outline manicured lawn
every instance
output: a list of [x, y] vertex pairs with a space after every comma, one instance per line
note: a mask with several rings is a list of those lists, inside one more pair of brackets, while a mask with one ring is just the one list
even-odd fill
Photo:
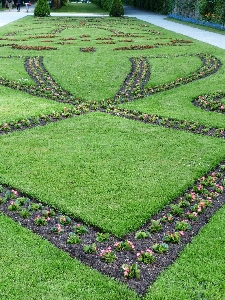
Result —
[[[147, 221], [150, 217], [193, 184], [196, 179], [203, 176], [209, 168], [217, 165], [224, 158], [225, 140], [215, 139], [158, 127], [121, 119], [99, 113], [94, 113], [21, 132], [1, 137], [0, 164], [1, 181], [56, 207], [60, 210], [80, 218], [87, 222], [120, 236], [134, 230]], [[141, 185], [141, 189], [137, 192]]]
[[[220, 110], [212, 111], [195, 106], [192, 101], [202, 95], [210, 95], [219, 91], [224, 92], [224, 51], [132, 18], [103, 18], [53, 17], [42, 19], [26, 18], [0, 28], [1, 41], [0, 75], [0, 182], [27, 195], [89, 225], [121, 238], [145, 224], [151, 217], [180, 196], [201, 177], [213, 170], [225, 160], [225, 143], [223, 135], [225, 124], [225, 115], [222, 109], [225, 99], [213, 99], [212, 103], [220, 101]], [[135, 299], [140, 297], [124, 283], [110, 278], [70, 257], [38, 236], [1, 214], [0, 219], [0, 261], [2, 273], [0, 281], [0, 299], [7, 299], [80, 299]], [[223, 206], [213, 217], [181, 254], [174, 264], [161, 274], [145, 294], [144, 299], [221, 299], [225, 298], [224, 273], [224, 236], [222, 228], [225, 219]], [[191, 131], [163, 127], [161, 122], [153, 125], [137, 117], [137, 112], [175, 120], [179, 124], [197, 121], [200, 126], [221, 133], [213, 137]], [[5, 128], [23, 120], [31, 120], [35, 116], [47, 119], [48, 123], [17, 131]], [[77, 109], [76, 116], [61, 120], [59, 116], [52, 123], [45, 115], [67, 112], [72, 107]], [[130, 110], [134, 117], [121, 118], [121, 108]], [[92, 4], [68, 4], [80, 7]], [[157, 88], [158, 92], [146, 93]], [[205, 64], [209, 57], [211, 64]], [[110, 268], [110, 264], [106, 264], [104, 268]], [[186, 77], [191, 79], [185, 84]]]
[[57, 12], [66, 13], [64, 12], [73, 13], [88, 13], [95, 14], [93, 13], [99, 14], [103, 14], [107, 15], [108, 13], [109, 12], [105, 11], [93, 3], [85, 3], [79, 2], [73, 1], [75, 2], [69, 2], [64, 5], [59, 9], [55, 10], [52, 10], [52, 12]]

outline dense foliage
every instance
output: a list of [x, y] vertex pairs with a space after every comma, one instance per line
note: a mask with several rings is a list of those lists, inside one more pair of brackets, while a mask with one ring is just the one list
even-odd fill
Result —
[[141, 8], [156, 12], [166, 14], [171, 12], [174, 6], [175, 2], [175, 0], [126, 0], [125, 3], [129, 5], [133, 5], [135, 7]]
[[225, 2], [222, 0], [174, 0], [174, 9], [173, 13], [186, 17], [196, 18], [197, 19], [209, 21], [215, 23], [223, 24], [224, 26], [225, 20]]
[[91, 2], [94, 4], [98, 5], [100, 7], [106, 11], [109, 11], [112, 5], [112, 0], [92, 0]]
[[113, 0], [112, 5], [110, 9], [109, 15], [113, 17], [120, 17], [124, 15], [124, 10], [123, 5], [121, 0]]
[[49, 16], [50, 14], [50, 8], [48, 3], [47, 0], [38, 0], [34, 10], [34, 16], [37, 17], [42, 17]]

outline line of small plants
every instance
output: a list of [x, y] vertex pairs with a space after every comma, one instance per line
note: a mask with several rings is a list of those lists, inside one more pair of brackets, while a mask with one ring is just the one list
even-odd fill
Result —
[[[35, 96], [42, 97], [56, 101], [60, 102], [69, 103], [75, 105], [81, 102], [81, 98], [76, 98], [63, 89], [57, 84], [44, 67], [43, 62], [43, 57], [25, 57], [25, 64], [24, 65], [27, 72], [31, 78], [35, 81], [37, 85], [27, 85], [18, 81], [14, 80], [10, 80], [0, 76], [0, 84], [7, 87], [17, 90], [23, 91]], [[24, 57], [21, 56], [19, 57], [23, 59]], [[13, 56], [9, 56], [9, 58]]]
[[[156, 114], [147, 114], [140, 111], [134, 110], [127, 110], [129, 109], [119, 107], [114, 105], [112, 100], [112, 104], [107, 106], [102, 102], [100, 110], [105, 112], [116, 116], [135, 120], [140, 121], [147, 123], [174, 129], [187, 131], [192, 133], [210, 136], [221, 138], [225, 138], [225, 128], [213, 128], [209, 126], [200, 124], [201, 123], [184, 120], [178, 120], [173, 118], [169, 118], [155, 115]], [[106, 101], [106, 102], [110, 103], [110, 100]]]
[[[163, 268], [171, 263], [170, 257], [176, 249], [177, 256], [181, 250], [197, 233], [201, 226], [205, 224], [205, 218], [208, 220], [215, 211], [225, 203], [225, 197], [219, 197], [224, 193], [225, 181], [225, 165], [223, 162], [217, 169], [209, 174], [198, 179], [194, 186], [188, 190], [180, 197], [175, 200], [158, 214], [152, 218], [143, 226], [133, 233], [126, 235], [123, 239], [119, 239], [97, 228], [83, 224], [67, 215], [56, 211], [55, 209], [43, 204], [36, 200], [13, 189], [0, 185], [0, 210], [23, 226], [28, 228], [52, 242], [58, 247], [65, 251], [69, 252], [71, 256], [75, 257], [96, 268], [100, 271], [109, 275], [113, 275], [105, 268], [105, 264], [111, 265], [114, 271], [113, 276], [120, 279], [125, 282], [129, 279], [132, 286], [139, 283], [143, 276], [148, 279], [147, 282], [153, 282], [158, 274], [162, 271], [162, 267], [152, 278], [151, 270], [157, 269], [157, 263], [163, 258], [164, 263]], [[143, 286], [142, 292], [146, 292], [147, 286]], [[100, 263], [98, 264], [94, 263], [97, 259]]]
[[[187, 76], [181, 78], [177, 78], [177, 79], [171, 82], [158, 86], [153, 87], [149, 86], [145, 88], [140, 89], [139, 82], [139, 78], [137, 78], [136, 73], [139, 72], [150, 73], [149, 67], [148, 63], [143, 66], [149, 70], [143, 70], [141, 62], [141, 58], [134, 57], [131, 62], [132, 62], [132, 67], [130, 73], [125, 80], [123, 85], [120, 90], [117, 94], [115, 98], [115, 103], [121, 103], [130, 101], [130, 100], [143, 98], [159, 92], [169, 90], [191, 82], [211, 75], [218, 71], [222, 63], [215, 57], [211, 55], [207, 54], [195, 54], [192, 56], [197, 56], [204, 64], [196, 71]], [[134, 88], [132, 94], [132, 98], [124, 92], [129, 86], [133, 86], [137, 84], [137, 88], [138, 89]]]
[[3, 35], [6, 36], [14, 36], [19, 33], [24, 32], [28, 30], [32, 30], [35, 28], [25, 28], [23, 29], [11, 32], [9, 32]]
[[218, 91], [213, 94], [209, 95], [202, 95], [197, 98], [193, 100], [194, 105], [198, 106], [205, 110], [218, 112], [221, 113], [225, 113], [225, 104], [219, 100], [225, 97], [225, 93], [220, 91]]
[[49, 123], [68, 118], [78, 116], [78, 115], [86, 113], [90, 111], [90, 105], [87, 103], [83, 103], [77, 106], [75, 106], [70, 108], [64, 107], [64, 109], [63, 110], [58, 112], [54, 111], [50, 114], [41, 114], [38, 116], [32, 116], [28, 118], [23, 118], [6, 123], [7, 122], [0, 124], [0, 134], [3, 134], [15, 131], [22, 130], [26, 130], [26, 129], [38, 126], [43, 126]]
[[[170, 118], [166, 118], [152, 114], [151, 115], [136, 111], [132, 111], [125, 109], [119, 108], [115, 105], [125, 101], [129, 101], [133, 99], [132, 97], [140, 98], [142, 95], [143, 87], [150, 73], [148, 63], [146, 58], [131, 58], [132, 66], [132, 70], [125, 80], [123, 85], [117, 94], [114, 100], [102, 100], [100, 104], [95, 101], [91, 101], [88, 103], [82, 103], [81, 98], [75, 98], [57, 84], [44, 67], [42, 57], [26, 57], [25, 62], [25, 68], [30, 76], [37, 84], [37, 86], [31, 85], [29, 86], [20, 82], [10, 80], [0, 77], [0, 84], [15, 89], [24, 91], [36, 96], [44, 97], [50, 99], [60, 102], [76, 105], [75, 114], [83, 113], [88, 111], [99, 110], [119, 116], [168, 127], [183, 130], [187, 130], [195, 133], [209, 135], [217, 137], [225, 137], [225, 128], [211, 128], [196, 122], [182, 121]], [[186, 78], [181, 78], [175, 82], [157, 87], [151, 89], [151, 94], [169, 89], [202, 77], [207, 76], [214, 72], [218, 69], [220, 64], [216, 58], [202, 54], [200, 57], [205, 63], [198, 73], [195, 72]], [[26, 128], [41, 123], [32, 117], [24, 120], [21, 125], [21, 120], [13, 121], [12, 124], [5, 123], [0, 125], [0, 132], [3, 133], [18, 129]], [[55, 119], [54, 115], [55, 113], [52, 115], [45, 116], [46, 119]], [[61, 117], [63, 117], [64, 112], [63, 111]], [[57, 115], [61, 115], [60, 111]], [[156, 56], [157, 58], [162, 56]]]
[[[107, 26], [101, 25], [97, 25], [103, 20], [98, 20], [95, 18], [91, 18], [83, 20], [80, 18], [67, 18], [65, 19], [65, 23], [60, 25], [58, 22], [60, 19], [60, 17], [54, 17], [56, 18], [52, 18], [48, 20], [52, 23], [56, 22], [57, 28], [54, 28], [52, 32], [49, 34], [45, 36], [46, 35], [38, 36], [32, 35], [31, 38], [40, 38], [40, 37], [44, 38], [55, 37], [54, 35], [61, 32], [66, 29], [70, 28], [74, 28], [83, 26], [87, 28], [94, 28], [106, 30], [111, 32], [114, 34], [111, 36], [119, 37], [121, 36], [126, 37], [130, 36], [137, 37], [143, 37], [138, 34], [126, 33], [122, 32], [124, 31], [119, 31], [113, 28], [110, 28], [110, 20], [111, 22], [113, 27], [115, 26], [115, 22], [109, 19], [107, 21]], [[161, 31], [145, 28], [150, 26], [145, 24], [140, 24], [140, 26], [139, 30], [154, 35], [160, 35]], [[13, 36], [17, 34], [18, 33], [23, 32], [29, 30], [33, 31], [33, 28], [28, 28], [30, 29], [24, 28], [26, 29], [23, 29], [11, 32], [5, 34], [5, 36]], [[124, 22], [124, 24], [130, 23], [131, 26], [133, 21], [128, 18], [123, 18], [123, 21], [121, 18], [120, 22]], [[41, 23], [36, 21], [35, 24], [39, 24], [42, 25]], [[79, 19], [79, 24], [74, 23]], [[68, 25], [69, 22], [73, 24]], [[20, 25], [21, 28], [24, 25]], [[180, 40], [181, 42], [185, 40]]]
[[123, 99], [125, 98], [130, 100], [128, 101], [142, 97], [143, 97], [142, 92], [144, 89], [145, 84], [149, 81], [150, 75], [150, 67], [147, 59], [148, 58], [140, 56], [142, 57], [134, 57], [130, 58], [131, 66], [132, 64], [131, 70], [133, 70], [129, 73], [122, 86], [115, 97], [116, 100], [121, 98]]
[[13, 49], [24, 50], [35, 50], [39, 51], [48, 50], [57, 50], [57, 47], [45, 46], [31, 46], [25, 45], [11, 44], [11, 48]]
[[[28, 36], [30, 37], [19, 39], [21, 38], [17, 39], [19, 38], [0, 38], [0, 40], [13, 41], [28, 41], [30, 39], [34, 39], [49, 38], [56, 38], [59, 36], [49, 34], [47, 35], [42, 35]], [[7, 45], [11, 45], [13, 44], [9, 44]]]
[[98, 111], [111, 114], [116, 116], [143, 122], [146, 123], [161, 126], [168, 128], [172, 128], [178, 130], [183, 130], [197, 134], [205, 135], [220, 138], [225, 138], [225, 128], [213, 128], [209, 126], [200, 124], [197, 122], [195, 122], [184, 120], [183, 121], [171, 118], [164, 117], [153, 114], [147, 114], [140, 111], [134, 110], [130, 110], [123, 108], [118, 107], [114, 105], [114, 101], [109, 99], [110, 100], [104, 100], [100, 103], [95, 101], [83, 102], [78, 102], [78, 104], [71, 108], [64, 108], [63, 111], [54, 111], [50, 114], [42, 114], [38, 116], [32, 116], [28, 118], [23, 118], [9, 122], [5, 122], [0, 125], [0, 134], [4, 134], [15, 131], [20, 130], [25, 130], [39, 125], [43, 126], [48, 123], [57, 121], [76, 116], [89, 112]]
[[46, 98], [50, 98], [53, 100], [57, 99], [61, 100], [68, 99], [73, 99], [74, 97], [66, 91], [61, 88], [54, 80], [50, 75], [45, 68], [43, 64], [43, 57], [28, 57], [30, 58], [26, 58], [24, 65], [25, 69], [29, 75], [35, 82], [37, 85], [36, 89], [34, 91], [34, 87], [32, 87], [32, 94], [38, 93], [36, 94], [42, 96]]
[[173, 40], [165, 43], [158, 43], [160, 42], [155, 43], [152, 45], [146, 44], [148, 45], [131, 45], [127, 47], [128, 46], [118, 47], [117, 47], [113, 49], [114, 51], [117, 50], [142, 50], [147, 49], [158, 48], [160, 46], [182, 46], [184, 44], [186, 45], [192, 43], [192, 41], [178, 40]]
[[79, 51], [84, 52], [94, 52], [97, 50], [93, 47], [84, 47], [79, 49], [81, 50]]
[[[107, 25], [108, 27], [100, 25], [93, 24], [89, 24], [84, 22], [79, 26], [84, 26], [87, 28], [92, 28], [101, 29], [109, 31], [113, 33], [111, 36], [114, 37], [144, 37], [138, 34], [126, 33], [122, 31], [118, 31], [117, 29], [114, 29], [115, 24], [114, 23], [112, 24], [113, 28], [110, 28], [109, 24], [110, 18], [107, 23]], [[156, 35], [154, 34], [160, 35], [161, 33], [160, 31], [149, 29], [143, 29], [142, 26], [140, 25], [141, 28], [137, 28], [139, 29], [137, 30], [144, 31], [149, 34]], [[89, 18], [88, 22], [92, 22], [93, 20], [96, 24], [96, 19], [95, 19], [90, 20]], [[73, 29], [75, 27], [77, 27], [72, 25]], [[129, 28], [132, 29], [137, 29], [135, 28]], [[126, 21], [127, 23], [128, 19], [126, 19]], [[143, 25], [145, 25], [144, 23]], [[147, 26], [148, 28], [148, 25]], [[69, 29], [69, 26], [68, 27]]]

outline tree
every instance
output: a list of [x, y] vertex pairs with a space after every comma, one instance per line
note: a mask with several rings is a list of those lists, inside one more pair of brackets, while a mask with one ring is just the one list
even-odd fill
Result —
[[123, 5], [121, 0], [113, 0], [112, 3], [109, 13], [110, 16], [115, 17], [120, 17], [124, 15], [124, 10]]
[[47, 1], [48, 0], [38, 0], [34, 10], [34, 16], [37, 17], [45, 17], [50, 15], [50, 7]]
[[2, 8], [5, 8], [6, 6], [6, 0], [2, 0]]

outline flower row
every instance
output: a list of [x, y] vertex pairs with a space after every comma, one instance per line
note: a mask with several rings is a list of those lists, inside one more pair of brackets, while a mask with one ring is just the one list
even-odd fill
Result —
[[225, 93], [223, 92], [217, 92], [211, 95], [203, 95], [199, 96], [199, 97], [193, 101], [196, 101], [199, 106], [203, 109], [220, 112], [221, 113], [225, 113], [225, 104], [220, 101], [220, 99], [225, 97]]
[[57, 48], [56, 47], [46, 46], [33, 46], [23, 45], [11, 44], [12, 49], [27, 50], [36, 50], [40, 51], [45, 50], [57, 50]]
[[106, 112], [120, 117], [137, 120], [147, 123], [162, 126], [179, 130], [183, 130], [192, 132], [197, 134], [208, 135], [220, 138], [225, 138], [225, 128], [211, 128], [213, 127], [203, 125], [199, 123], [185, 120], [180, 120], [169, 118], [158, 116], [154, 114], [147, 114], [140, 111], [124, 109], [113, 105], [113, 100], [111, 105], [106, 106], [104, 102], [101, 105], [101, 109]]
[[[135, 99], [142, 98], [153, 94], [171, 89], [191, 82], [210, 75], [216, 72], [219, 68], [221, 64], [219, 60], [212, 56], [208, 54], [196, 54], [195, 56], [199, 57], [204, 64], [196, 71], [185, 77], [179, 78], [171, 82], [158, 86], [153, 87], [149, 86], [146, 88], [139, 88], [137, 92], [135, 85], [139, 84], [139, 80], [136, 76], [137, 72], [146, 74], [147, 72], [150, 73], [149, 65], [147, 63], [144, 65], [140, 63], [144, 59], [136, 57], [132, 58], [132, 67], [131, 72], [125, 80], [123, 86], [120, 91], [116, 94], [115, 100], [120, 100], [120, 102], [129, 101]], [[126, 91], [129, 87], [129, 86], [133, 87], [132, 96], [130, 98], [130, 93], [126, 93]]]
[[131, 45], [128, 47], [119, 47], [112, 49], [115, 50], [141, 50], [154, 48], [158, 48], [158, 46], [180, 46], [184, 44], [188, 44], [192, 43], [192, 41], [184, 40], [180, 40], [179, 39], [175, 40], [169, 41], [165, 43], [158, 43], [160, 42], [155, 43], [152, 45], [146, 44], [148, 45]]
[[[89, 231], [94, 229], [78, 223], [67, 216], [56, 212], [48, 207], [43, 207], [42, 204], [32, 201], [28, 198], [19, 194], [18, 191], [11, 189], [6, 189], [0, 186], [0, 204], [4, 205], [10, 216], [13, 214], [18, 213], [22, 219], [33, 218], [33, 226], [49, 226], [48, 235], [54, 234], [59, 236], [65, 234], [67, 235], [66, 244], [76, 245], [81, 245], [84, 253], [88, 255], [92, 255], [92, 259], [99, 259], [103, 262], [112, 265], [117, 258], [117, 252], [132, 252], [132, 258], [129, 264], [125, 263], [118, 268], [119, 275], [122, 270], [124, 278], [139, 278], [141, 275], [141, 269], [142, 264], [149, 265], [153, 263], [158, 259], [160, 260], [160, 256], [156, 257], [170, 251], [169, 243], [176, 244], [182, 243], [182, 238], [197, 223], [199, 217], [212, 207], [215, 199], [224, 192], [225, 180], [225, 165], [221, 165], [218, 171], [210, 173], [210, 175], [201, 177], [191, 189], [178, 199], [166, 209], [166, 214], [162, 210], [160, 218], [155, 218], [138, 230], [130, 235], [130, 239], [120, 240], [110, 237], [109, 233], [104, 233], [95, 231], [94, 240], [89, 237], [90, 244], [83, 244], [82, 239], [82, 235], [88, 235]], [[141, 250], [141, 240], [148, 240], [148, 248], [142, 249]], [[159, 242], [154, 242], [158, 233]], [[169, 227], [171, 230], [164, 230]], [[104, 248], [104, 244], [109, 245]]]

